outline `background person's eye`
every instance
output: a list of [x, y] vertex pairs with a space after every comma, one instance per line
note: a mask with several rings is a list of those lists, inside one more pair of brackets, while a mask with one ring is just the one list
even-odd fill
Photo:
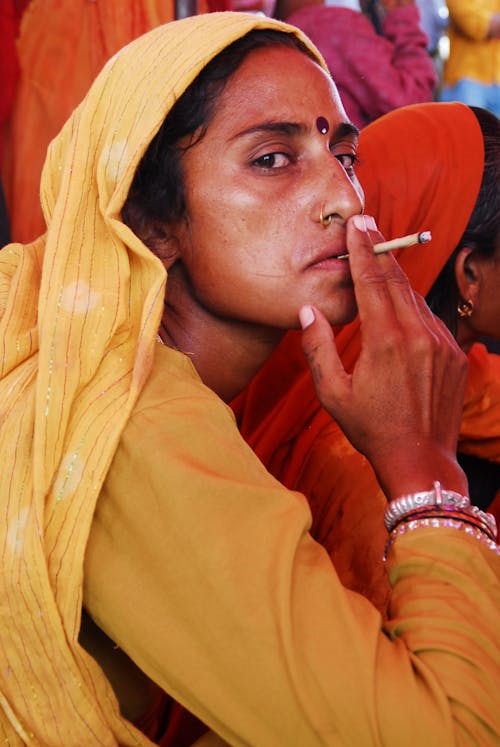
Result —
[[342, 153], [334, 154], [336, 159], [340, 162], [346, 173], [351, 179], [355, 176], [355, 169], [354, 167], [358, 160], [357, 155], [353, 152]]
[[335, 154], [335, 156], [342, 165], [346, 171], [353, 170], [354, 166], [357, 161], [357, 157], [355, 153], [347, 153]]

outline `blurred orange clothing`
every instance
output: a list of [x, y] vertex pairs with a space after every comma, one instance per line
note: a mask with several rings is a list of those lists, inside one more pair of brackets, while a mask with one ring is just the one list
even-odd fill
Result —
[[2, 83], [0, 90], [0, 158], [2, 153], [4, 124], [9, 117], [15, 93], [19, 72], [15, 41], [17, 33], [17, 19], [13, 0], [4, 0], [0, 6], [0, 79]]
[[[157, 25], [174, 20], [174, 0], [138, 0], [134, 2], [93, 2], [78, 0], [62, 3], [55, 0], [31, 0], [23, 16], [17, 44], [20, 72], [17, 94], [6, 137], [3, 168], [6, 197], [10, 216], [12, 241], [28, 242], [44, 233], [46, 229], [39, 198], [40, 177], [48, 145], [74, 109], [84, 97], [91, 83], [106, 61], [124, 45]], [[201, 0], [200, 11], [206, 8], [205, 0]]]

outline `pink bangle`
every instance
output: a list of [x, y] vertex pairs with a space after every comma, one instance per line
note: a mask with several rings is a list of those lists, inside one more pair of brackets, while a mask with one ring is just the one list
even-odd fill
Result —
[[491, 514], [486, 513], [475, 506], [470, 506], [459, 509], [450, 505], [427, 506], [417, 509], [403, 516], [396, 526], [402, 523], [407, 523], [413, 520], [434, 518], [451, 519], [457, 520], [476, 527], [482, 531], [493, 541], [497, 541], [497, 530], [495, 517]]
[[430, 528], [443, 528], [456, 530], [473, 537], [478, 541], [485, 545], [496, 554], [500, 556], [500, 546], [493, 540], [482, 530], [460, 519], [446, 518], [420, 518], [398, 524], [391, 532], [387, 541], [384, 554], [384, 561], [387, 560], [388, 553], [398, 536], [413, 532], [419, 529]]

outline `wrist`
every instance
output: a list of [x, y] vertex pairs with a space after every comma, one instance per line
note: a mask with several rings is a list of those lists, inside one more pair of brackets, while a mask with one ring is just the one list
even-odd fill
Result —
[[441, 528], [458, 530], [484, 543], [498, 554], [500, 549], [497, 543], [498, 532], [495, 517], [470, 504], [469, 497], [456, 492], [443, 489], [437, 480], [432, 490], [402, 496], [390, 502], [385, 512], [384, 522], [389, 534], [384, 556], [387, 560], [388, 553], [393, 543], [398, 536], [421, 529], [437, 529]]
[[380, 484], [388, 500], [394, 500], [405, 494], [409, 494], [433, 489], [434, 483], [438, 480], [446, 489], [468, 496], [468, 483], [465, 474], [457, 461], [455, 453], [436, 445], [430, 446], [419, 442], [414, 445], [411, 452], [399, 453], [394, 453], [388, 457], [372, 462]]

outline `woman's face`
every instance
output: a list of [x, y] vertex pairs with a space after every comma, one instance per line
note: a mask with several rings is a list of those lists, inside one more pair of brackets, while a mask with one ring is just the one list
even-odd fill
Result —
[[[182, 157], [188, 218], [174, 227], [180, 258], [188, 274], [195, 301], [216, 316], [285, 329], [298, 325], [298, 310], [305, 302], [317, 305], [334, 324], [352, 320], [356, 310], [348, 261], [335, 259], [346, 252], [345, 233], [346, 219], [362, 210], [362, 193], [353, 171], [358, 134], [347, 118], [332, 81], [315, 63], [298, 50], [280, 46], [252, 51], [224, 88], [205, 136]], [[320, 212], [334, 217], [326, 228], [320, 221]]]

